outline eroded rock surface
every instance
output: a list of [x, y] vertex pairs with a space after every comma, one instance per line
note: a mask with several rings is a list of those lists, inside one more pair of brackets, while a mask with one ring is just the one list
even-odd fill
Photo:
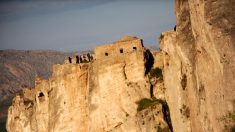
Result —
[[143, 110], [137, 112], [138, 101], [144, 98], [150, 98], [150, 85], [148, 77], [146, 76], [147, 64], [146, 50], [144, 48], [141, 39], [128, 36], [112, 44], [97, 47], [95, 50], [94, 60], [86, 63], [73, 63], [75, 58], [72, 59], [71, 64], [66, 61], [63, 65], [58, 64], [53, 66], [53, 72], [52, 77], [48, 80], [35, 79], [35, 90], [23, 89], [24, 97], [16, 96], [13, 101], [13, 105], [9, 108], [7, 124], [7, 130], [11, 132], [15, 131], [24, 132], [53, 132], [66, 131], [99, 132], [122, 131], [147, 131], [145, 132], [160, 130], [169, 131], [168, 123], [165, 120], [162, 105], [160, 102], [147, 107]]
[[234, 110], [233, 100], [235, 99], [235, 84], [234, 80], [235, 70], [235, 18], [234, 10], [235, 6], [235, 2], [231, 0], [225, 0], [221, 1], [217, 0], [209, 0], [205, 1], [197, 0], [176, 0], [176, 16], [177, 20], [176, 31], [170, 31], [161, 34], [161, 47], [164, 63], [164, 85], [166, 89], [166, 99], [169, 105], [173, 127], [176, 132], [190, 131], [201, 132], [212, 132], [231, 131], [232, 128], [226, 128], [227, 122], [222, 121], [221, 119], [230, 112]]
[[[160, 39], [160, 52], [151, 54], [150, 51], [143, 49], [142, 40], [135, 37], [126, 36], [113, 44], [106, 45], [95, 48], [94, 59], [87, 63], [78, 63], [73, 59], [68, 63], [53, 66], [53, 76], [48, 80], [44, 80], [36, 79], [36, 86], [34, 90], [24, 89], [24, 97], [16, 96], [13, 101], [12, 105], [9, 109], [7, 127], [8, 131], [31, 132], [38, 131], [42, 132], [65, 131], [89, 131], [93, 132], [130, 131], [136, 132], [141, 131], [157, 131], [194, 132], [213, 132], [230, 131], [234, 130], [235, 126], [231, 120], [224, 119], [235, 115], [235, 93], [234, 89], [235, 85], [234, 79], [235, 75], [235, 19], [234, 15], [235, 2], [231, 0], [209, 0], [205, 1], [197, 0], [176, 0], [176, 20], [177, 24], [175, 30], [169, 31], [161, 34]], [[150, 97], [164, 103], [157, 103], [149, 99], [150, 105], [143, 104], [144, 109], [138, 110], [139, 106], [136, 102]]]

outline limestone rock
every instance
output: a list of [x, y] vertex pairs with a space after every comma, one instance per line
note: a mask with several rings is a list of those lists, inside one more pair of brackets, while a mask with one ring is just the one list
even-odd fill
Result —
[[67, 61], [63, 65], [58, 64], [53, 66], [53, 72], [52, 77], [48, 80], [36, 79], [36, 85], [34, 90], [24, 89], [24, 97], [16, 96], [13, 101], [13, 105], [9, 108], [7, 124], [7, 131], [12, 132], [16, 131], [23, 132], [62, 132], [66, 131], [97, 132], [120, 131], [128, 131], [143, 132], [155, 131], [158, 129], [162, 129], [165, 131], [170, 131], [167, 123], [165, 120], [162, 105], [158, 104], [152, 105], [141, 111], [137, 111], [138, 106], [136, 102], [144, 98], [150, 98], [150, 85], [149, 80], [146, 74], [146, 51], [143, 46], [141, 39], [133, 39], [126, 41], [121, 41], [117, 43], [96, 47], [94, 57], [95, 59], [85, 63], [75, 63]]
[[164, 85], [166, 89], [166, 99], [169, 105], [173, 127], [176, 132], [192, 131], [199, 132], [216, 132], [227, 131], [225, 127], [226, 123], [221, 119], [228, 113], [234, 110], [233, 100], [235, 99], [235, 84], [234, 80], [235, 70], [235, 29], [235, 13], [234, 15], [235, 2], [231, 0], [225, 0], [221, 1], [217, 0], [209, 0], [205, 1], [197, 0], [176, 0], [176, 31], [171, 31], [162, 33], [160, 46], [163, 53], [164, 69]]

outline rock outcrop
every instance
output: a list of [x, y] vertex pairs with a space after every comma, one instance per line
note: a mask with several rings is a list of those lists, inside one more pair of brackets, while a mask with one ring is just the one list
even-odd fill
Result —
[[231, 117], [235, 107], [234, 103], [235, 95], [235, 80], [234, 82], [235, 69], [235, 13], [234, 15], [235, 2], [231, 0], [225, 0], [221, 1], [217, 0], [209, 0], [205, 1], [197, 0], [176, 0], [176, 16], [177, 20], [176, 31], [163, 32], [160, 38], [161, 42], [160, 48], [161, 46], [164, 64], [164, 86], [166, 89], [166, 97], [170, 110], [172, 123], [174, 131], [179, 132], [187, 131], [204, 132], [213, 132], [230, 131], [234, 130], [234, 126], [229, 126], [230, 122], [225, 122], [223, 118], [230, 113]]
[[63, 52], [48, 50], [0, 50], [0, 105], [0, 132], [5, 131], [1, 129], [2, 124], [5, 124], [7, 116], [7, 110], [10, 105], [13, 98], [16, 94], [16, 93], [20, 93], [21, 94], [22, 89], [26, 87], [31, 88], [35, 87], [34, 86], [35, 76], [36, 74], [40, 75], [40, 77], [44, 79], [48, 79], [52, 74], [52, 66], [55, 64], [63, 64], [64, 59], [68, 57], [69, 56], [78, 56], [83, 54], [87, 54], [88, 51], [86, 52], [79, 51], [75, 52]]
[[235, 13], [234, 15], [235, 2], [231, 0], [208, 0], [204, 1], [198, 0], [176, 0], [176, 26], [174, 30], [162, 33], [160, 37], [160, 47], [161, 51], [153, 54], [148, 50], [144, 49], [142, 40], [135, 37], [127, 36], [112, 44], [101, 46], [95, 48], [93, 58], [86, 61], [77, 61], [77, 58], [71, 58], [61, 65], [53, 65], [53, 75], [49, 80], [35, 79], [35, 89], [24, 89], [23, 97], [17, 95], [14, 99], [12, 105], [9, 109], [8, 114], [7, 128], [10, 132], [14, 131], [25, 132], [81, 131], [88, 132], [132, 131], [136, 132], [143, 131], [147, 132], [158, 131], [193, 132], [211, 132], [234, 131], [235, 127], [235, 80]]
[[[169, 131], [168, 125], [164, 117], [163, 103], [159, 101], [150, 101], [152, 104], [144, 109], [136, 109], [141, 106], [137, 103], [143, 99], [150, 98], [150, 84], [146, 72], [149, 68], [147, 54], [150, 54], [143, 48], [142, 40], [135, 37], [126, 37], [120, 41], [107, 45], [96, 47], [94, 51], [94, 59], [86, 63], [73, 63], [76, 58], [72, 59], [72, 63], [59, 64], [53, 66], [53, 72], [52, 77], [48, 80], [35, 79], [35, 90], [24, 89], [23, 97], [17, 96], [14, 98], [13, 103], [8, 112], [7, 130], [11, 132], [15, 131], [24, 132], [39, 132], [79, 131], [86, 132], [131, 131], [147, 131], [145, 132], [160, 130]], [[147, 104], [141, 104], [144, 106]]]

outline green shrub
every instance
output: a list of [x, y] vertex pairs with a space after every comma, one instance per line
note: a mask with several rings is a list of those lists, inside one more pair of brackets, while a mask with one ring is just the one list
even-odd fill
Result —
[[150, 76], [151, 78], [155, 77], [161, 79], [159, 80], [163, 80], [162, 69], [158, 68], [153, 68], [155, 69], [151, 69], [150, 72]]
[[232, 121], [235, 125], [235, 111], [232, 112], [229, 112], [228, 116]]
[[183, 90], [185, 90], [187, 85], [187, 77], [184, 73], [181, 80], [181, 85]]
[[159, 100], [154, 99], [154, 100], [146, 98], [144, 98], [137, 102], [138, 105], [137, 110], [138, 111], [140, 111], [147, 108], [148, 107], [149, 107], [157, 103], [159, 103]]
[[163, 132], [163, 129], [159, 126], [158, 125], [157, 132]]

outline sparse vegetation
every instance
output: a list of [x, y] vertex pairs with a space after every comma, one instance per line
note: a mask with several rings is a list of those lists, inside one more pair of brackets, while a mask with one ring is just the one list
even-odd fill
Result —
[[[235, 110], [231, 111], [229, 111], [226, 115], [219, 119], [219, 120], [223, 122], [224, 126], [224, 130], [228, 132], [235, 132]], [[234, 107], [235, 105], [235, 99], [232, 101], [233, 105]]]
[[235, 111], [231, 112], [229, 112], [224, 118], [223, 116], [223, 120], [225, 124], [224, 126], [226, 131], [235, 132]]
[[159, 38], [159, 42], [163, 39], [164, 35], [162, 34], [160, 34]]
[[29, 100], [24, 100], [24, 105], [27, 106], [30, 104], [33, 104], [33, 101]]
[[163, 132], [163, 129], [159, 126], [161, 125], [158, 125], [157, 130], [157, 132]]
[[181, 81], [181, 85], [183, 90], [185, 90], [187, 85], [187, 78], [186, 74], [183, 74]]
[[[225, 131], [234, 132], [235, 132], [235, 110], [228, 112], [221, 120], [223, 121], [225, 125], [224, 126]], [[235, 107], [235, 98], [232, 102]]]
[[159, 80], [163, 80], [162, 69], [158, 68], [153, 68], [155, 69], [151, 69], [150, 72], [150, 78], [154, 78], [155, 77], [159, 79]]
[[187, 107], [184, 103], [182, 107], [180, 110], [181, 114], [187, 118], [191, 117], [190, 116], [190, 111], [189, 107]]
[[152, 99], [145, 98], [141, 99], [141, 100], [137, 102], [138, 106], [137, 111], [140, 111], [154, 105], [155, 104], [160, 103], [160, 101], [156, 99]]

